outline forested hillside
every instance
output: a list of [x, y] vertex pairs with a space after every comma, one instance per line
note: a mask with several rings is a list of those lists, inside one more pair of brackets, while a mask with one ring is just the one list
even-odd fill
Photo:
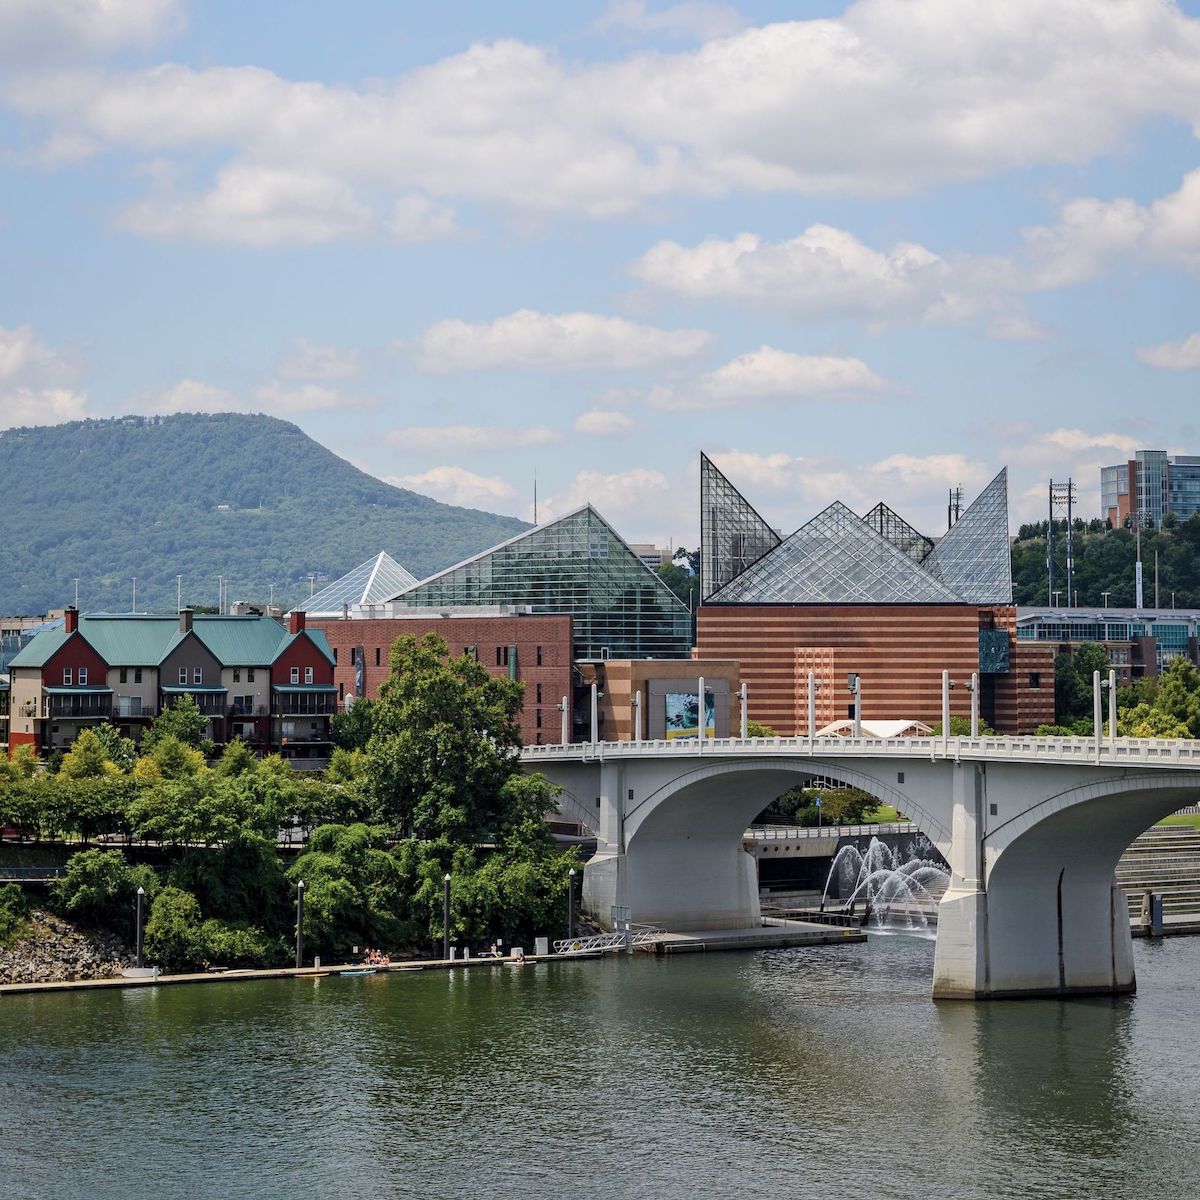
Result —
[[[1080, 605], [1103, 606], [1103, 592], [1110, 592], [1110, 607], [1132, 607], [1135, 602], [1135, 575], [1136, 541], [1134, 533], [1126, 529], [1106, 530], [1101, 522], [1074, 522], [1074, 584]], [[1200, 513], [1181, 523], [1168, 516], [1161, 530], [1143, 530], [1141, 537], [1144, 585], [1143, 603], [1148, 607], [1154, 606], [1155, 556], [1157, 551], [1159, 604], [1166, 609], [1174, 602], [1176, 607], [1200, 607]], [[1017, 605], [1043, 605], [1047, 603], [1046, 523], [1022, 526], [1012, 549], [1014, 594]], [[1065, 523], [1056, 523], [1054, 534], [1055, 558], [1055, 588], [1062, 592], [1061, 603], [1066, 604]]]
[[0, 531], [0, 614], [38, 613], [71, 601], [77, 576], [83, 609], [129, 611], [136, 576], [138, 610], [173, 609], [177, 574], [183, 574], [184, 602], [216, 605], [219, 574], [229, 579], [228, 600], [265, 601], [274, 582], [276, 600], [286, 605], [309, 594], [308, 576], [331, 580], [383, 549], [420, 577], [511, 536], [527, 526], [516, 519], [447, 505], [376, 480], [325, 449], [292, 424], [266, 416], [229, 413], [85, 421], [50, 427], [13, 429], [0, 434], [0, 473], [6, 501]]

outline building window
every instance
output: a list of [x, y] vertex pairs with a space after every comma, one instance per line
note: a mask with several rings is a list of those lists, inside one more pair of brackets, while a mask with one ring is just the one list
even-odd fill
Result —
[[542, 728], [542, 710], [538, 707], [535, 711], [535, 726], [538, 730]]
[[311, 685], [314, 681], [314, 669], [311, 665], [304, 668], [304, 681], [306, 685]]
[[290, 669], [290, 683], [296, 686], [299, 682], [299, 666], [292, 666]]
[[496, 666], [507, 666], [509, 662], [509, 647], [507, 646], [498, 646], [496, 649]]
[[478, 649], [476, 644], [468, 644], [465, 649], [465, 655], [474, 661], [478, 662]]
[[119, 671], [119, 681], [123, 684], [127, 682], [127, 667], [121, 667]]
[[542, 684], [538, 682], [535, 686], [535, 701], [538, 705], [542, 703]]
[[543, 666], [543, 650], [541, 645], [537, 645], [535, 648], [535, 662], [537, 666]]
[[375, 666], [381, 666], [381, 648], [377, 647], [375, 649]]
[[73, 670], [69, 667], [63, 667], [62, 677], [64, 686], [71, 686], [73, 682]]
[[186, 667], [180, 667], [178, 671], [179, 684], [183, 686], [187, 685], [188, 676]]
[[241, 683], [241, 672], [239, 668], [233, 668], [233, 682], [237, 683]]
[[203, 669], [200, 667], [195, 667], [193, 673], [193, 685], [196, 686], [202, 685], [203, 681]]
[[542, 735], [539, 731], [535, 735], [535, 744], [542, 744]]
[[1040, 689], [1040, 672], [1030, 672], [1028, 678], [1028, 687], [1031, 689]]
[[142, 683], [142, 667], [136, 667], [134, 671], [134, 682], [139, 684]]
[[255, 670], [252, 668], [247, 668], [247, 682], [253, 683], [255, 680]]
[[81, 686], [86, 686], [88, 681], [88, 669], [85, 667], [80, 667], [78, 671], [78, 684]]
[[332, 649], [334, 665], [336, 666], [338, 663], [338, 647], [333, 647]]

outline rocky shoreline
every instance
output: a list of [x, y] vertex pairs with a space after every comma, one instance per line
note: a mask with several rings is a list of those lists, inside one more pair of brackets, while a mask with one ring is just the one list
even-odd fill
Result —
[[134, 955], [120, 939], [112, 935], [82, 930], [44, 910], [33, 909], [27, 914], [31, 929], [25, 936], [0, 949], [0, 984], [63, 981], [112, 978], [119, 976], [126, 967], [133, 965]]

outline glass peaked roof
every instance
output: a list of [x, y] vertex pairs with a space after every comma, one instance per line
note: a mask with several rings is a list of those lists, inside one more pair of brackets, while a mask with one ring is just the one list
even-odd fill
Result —
[[708, 598], [781, 543], [781, 538], [745, 499], [705, 454], [701, 453], [701, 546], [700, 565], [702, 598]]
[[636, 555], [596, 510], [587, 505], [555, 520], [536, 527], [389, 597], [402, 605], [435, 607], [529, 605], [534, 613], [572, 616], [574, 658], [688, 658], [692, 644], [691, 615], [686, 605]]
[[870, 526], [916, 562], [924, 562], [934, 547], [933, 541], [920, 533], [884, 503], [880, 502], [862, 519]]
[[1008, 533], [1007, 488], [1007, 469], [1003, 468], [936, 545], [926, 564], [927, 568], [936, 569], [941, 579], [967, 602], [979, 604], [1012, 604], [1011, 556]]
[[341, 615], [344, 605], [374, 604], [383, 602], [401, 591], [414, 585], [418, 580], [384, 551], [377, 556], [355, 568], [295, 607], [312, 615]]
[[833, 503], [781, 544], [714, 595], [715, 603], [961, 603], [961, 597], [942, 583], [884, 536], [840, 502]]

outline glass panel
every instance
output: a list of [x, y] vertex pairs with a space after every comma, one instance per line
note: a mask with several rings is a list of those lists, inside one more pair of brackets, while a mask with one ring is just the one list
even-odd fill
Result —
[[1011, 558], [1008, 534], [1007, 468], [999, 473], [938, 542], [924, 565], [965, 601], [976, 604], [1012, 604]]
[[781, 538], [733, 486], [715, 465], [702, 452], [701, 462], [701, 598], [707, 599], [781, 543]]

